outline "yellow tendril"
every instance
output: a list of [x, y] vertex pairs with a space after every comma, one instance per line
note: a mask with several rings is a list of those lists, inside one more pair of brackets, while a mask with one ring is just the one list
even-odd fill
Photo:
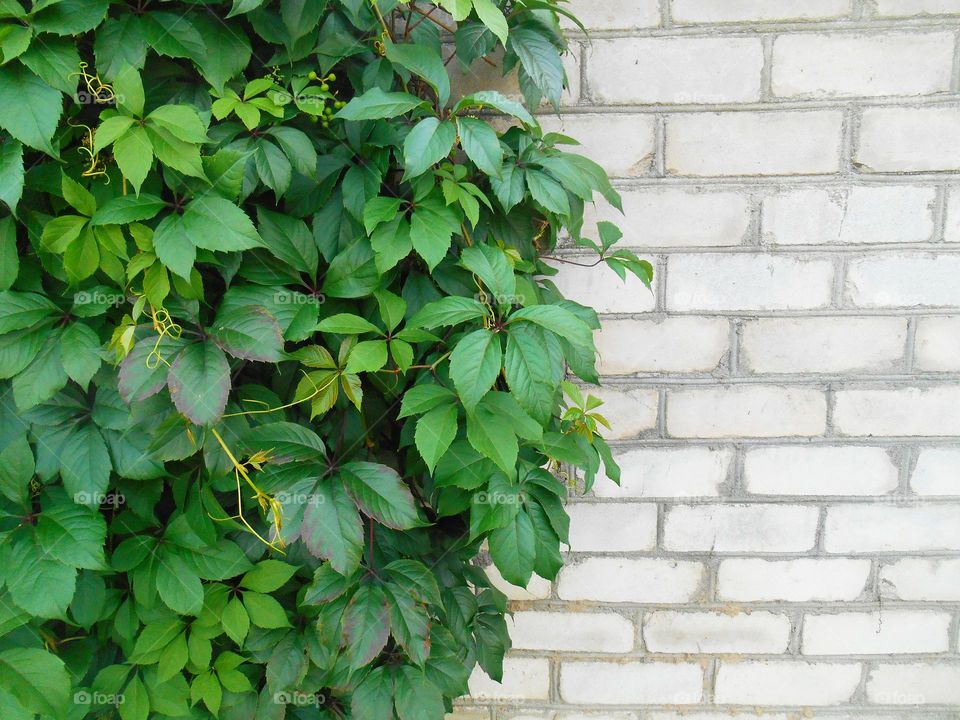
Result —
[[156, 310], [151, 305], [151, 313], [154, 328], [158, 334], [156, 342], [153, 348], [146, 358], [146, 366], [150, 369], [156, 369], [161, 362], [169, 367], [171, 366], [162, 355], [159, 349], [164, 337], [180, 338], [182, 334], [182, 327], [174, 322], [166, 309], [162, 308]]
[[95, 130], [85, 124], [79, 123], [74, 123], [68, 120], [68, 124], [72, 127], [77, 128], [82, 128], [87, 132], [81, 144], [77, 149], [79, 153], [86, 156], [88, 165], [81, 174], [84, 177], [103, 177], [106, 185], [110, 183], [110, 178], [107, 172], [105, 162], [102, 161], [98, 153], [94, 152], [94, 146]]
[[92, 101], [97, 104], [109, 104], [114, 103], [117, 99], [112, 85], [102, 82], [98, 74], [92, 75], [87, 72], [88, 63], [81, 61], [79, 65], [80, 70], [67, 76], [72, 77], [78, 76], [82, 78], [86, 86], [87, 91]]

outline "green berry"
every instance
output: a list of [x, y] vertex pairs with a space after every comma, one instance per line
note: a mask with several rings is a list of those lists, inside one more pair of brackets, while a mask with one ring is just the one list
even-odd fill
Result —
[[334, 73], [330, 73], [326, 78], [328, 82], [334, 82], [338, 79]]
[[320, 87], [321, 91], [328, 92], [329, 90], [329, 86], [327, 83], [323, 83]]
[[307, 77], [311, 80], [316, 80], [319, 78], [318, 74], [314, 71], [310, 71]]

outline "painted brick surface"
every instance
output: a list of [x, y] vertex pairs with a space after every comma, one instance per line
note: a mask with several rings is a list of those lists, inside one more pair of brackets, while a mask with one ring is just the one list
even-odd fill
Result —
[[[604, 202], [586, 208], [584, 234], [596, 238], [598, 220], [620, 224], [626, 245], [655, 264], [654, 290], [606, 271], [557, 262], [556, 284], [568, 295], [599, 310], [600, 388], [613, 454], [623, 469], [619, 485], [599, 476], [589, 495], [571, 502], [570, 552], [556, 582], [534, 578], [528, 590], [511, 587], [492, 566], [486, 573], [511, 601], [514, 649], [506, 660], [503, 686], [478, 671], [471, 679], [472, 698], [450, 720], [896, 720], [956, 720], [960, 705], [960, 84], [960, 0], [571, 0], [590, 36], [564, 21], [574, 45], [565, 65], [572, 81], [561, 118], [541, 108], [543, 126], [581, 139], [580, 151], [606, 166], [623, 198], [624, 215]], [[518, 89], [482, 62], [454, 84], [492, 85], [513, 96]], [[564, 240], [554, 254], [562, 259], [583, 259]]]

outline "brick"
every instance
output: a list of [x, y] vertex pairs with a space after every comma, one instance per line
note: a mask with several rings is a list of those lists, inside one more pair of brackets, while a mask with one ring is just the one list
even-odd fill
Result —
[[760, 38], [738, 38], [672, 37], [668, 38], [634, 38], [594, 40], [588, 51], [588, 80], [593, 99], [601, 104], [705, 104], [759, 101], [764, 51]]
[[619, 487], [610, 481], [598, 480], [592, 492], [598, 497], [619, 498], [654, 498], [709, 497], [717, 496], [722, 483], [726, 482], [733, 457], [732, 451], [727, 449], [699, 447], [663, 448], [644, 447], [615, 454], [616, 459], [621, 468], [621, 482]]
[[811, 174], [833, 173], [839, 170], [841, 139], [842, 113], [832, 110], [784, 112], [737, 112], [676, 114], [668, 117], [666, 123], [666, 167], [669, 175], [716, 176]]
[[549, 662], [545, 659], [531, 658], [505, 658], [503, 665], [503, 684], [490, 679], [479, 667], [475, 668], [469, 679], [469, 690], [471, 699], [478, 701], [546, 700], [549, 696], [550, 684]]
[[906, 347], [907, 323], [906, 318], [885, 318], [815, 317], [817, 318], [763, 319], [747, 322], [743, 328], [741, 358], [746, 369], [755, 373], [833, 373], [859, 371], [869, 372], [901, 370]]
[[955, 170], [960, 168], [960, 110], [950, 107], [927, 107], [923, 108], [870, 108], [863, 112], [860, 129], [859, 144], [855, 158], [861, 170], [869, 172], [914, 172]]
[[587, 600], [605, 602], [665, 603], [683, 603], [693, 601], [699, 594], [705, 570], [700, 563], [661, 559], [589, 558], [579, 562], [571, 561], [561, 570], [558, 581], [558, 595], [561, 599], [574, 601]]
[[748, 653], [757, 654], [786, 652], [791, 632], [791, 622], [786, 615], [760, 611], [745, 613], [654, 611], [645, 616], [643, 624], [643, 636], [646, 649], [654, 653]]
[[604, 320], [602, 330], [596, 334], [595, 339], [600, 358], [597, 368], [601, 375], [622, 375], [634, 373], [689, 372], [708, 372], [716, 368], [728, 353], [730, 328], [727, 320], [715, 318], [677, 317], [661, 318], [645, 320]]
[[691, 663], [634, 662], [622, 663], [583, 662], [562, 662], [560, 669], [560, 695], [564, 701], [573, 704], [601, 705], [612, 704], [649, 704], [690, 705], [700, 703], [703, 693], [703, 672], [700, 665]]
[[922, 317], [917, 322], [914, 362], [915, 369], [923, 371], [944, 372], [960, 371], [960, 315], [950, 317]]
[[656, 427], [658, 408], [658, 394], [656, 389], [648, 388], [621, 389], [608, 386], [602, 388], [590, 387], [588, 392], [604, 402], [598, 411], [608, 420], [612, 427], [611, 431], [604, 430], [604, 438], [615, 440], [633, 438]]
[[809, 388], [756, 385], [730, 385], [717, 387], [669, 389], [667, 399], [667, 432], [672, 437], [697, 437], [704, 438], [814, 436], [823, 435], [826, 425], [826, 398], [821, 391]]
[[638, 720], [638, 714], [630, 712], [618, 712], [612, 711], [599, 713], [591, 712], [562, 712], [557, 714], [554, 720]]
[[[732, 710], [728, 712], [695, 712], [685, 709], [681, 711], [661, 712], [650, 712], [645, 716], [645, 720], [745, 720], [742, 711]], [[786, 714], [774, 713], [764, 713], [761, 720], [795, 720]]]
[[650, 550], [655, 547], [657, 530], [657, 509], [654, 503], [573, 503], [566, 508], [570, 517], [570, 550], [576, 552], [621, 552]]
[[956, 664], [911, 663], [913, 664], [881, 664], [871, 669], [868, 675], [866, 689], [868, 701], [873, 704], [892, 705], [918, 705], [933, 704], [960, 707], [960, 665]]
[[[629, 30], [656, 27], [660, 24], [659, 0], [605, 0], [601, 4], [591, 0], [573, 0], [565, 7], [573, 13], [588, 30]], [[573, 29], [578, 27], [571, 21], [561, 16], [561, 25], [566, 29]]]
[[642, 313], [652, 311], [655, 306], [655, 296], [633, 274], [628, 274], [626, 281], [621, 280], [615, 273], [604, 264], [588, 268], [569, 264], [555, 263], [560, 273], [551, 279], [565, 297], [593, 308], [599, 313]]
[[919, 495], [930, 496], [960, 496], [960, 448], [929, 448], [921, 451], [914, 469], [911, 475], [910, 486], [913, 491]]
[[722, 704], [828, 706], [848, 702], [858, 687], [861, 675], [860, 665], [853, 663], [811, 663], [783, 660], [720, 662], [716, 680], [715, 702]]
[[931, 187], [905, 186], [858, 186], [846, 189], [801, 188], [770, 195], [763, 200], [763, 238], [767, 243], [785, 245], [852, 244], [930, 242], [934, 235], [933, 207], [937, 192]]
[[926, 387], [904, 387], [870, 390], [837, 390], [834, 419], [837, 430], [843, 434], [853, 436], [877, 435], [886, 436], [935, 436], [960, 434], [960, 387], [953, 385], [939, 385]]
[[495, 565], [491, 564], [485, 568], [486, 574], [496, 588], [505, 593], [510, 600], [524, 601], [548, 598], [551, 592], [551, 582], [536, 575], [532, 576], [527, 588], [521, 588], [513, 585], [504, 579]]
[[620, 190], [623, 207], [623, 214], [598, 197], [596, 205], [587, 205], [585, 209], [584, 234], [589, 237], [597, 237], [596, 222], [602, 220], [612, 222], [620, 227], [624, 234], [622, 246], [642, 249], [656, 247], [734, 246], [742, 244], [749, 230], [751, 219], [750, 203], [747, 196], [734, 192], [669, 187], [656, 189]]
[[960, 284], [955, 281], [960, 271], [960, 255], [949, 254], [917, 253], [891, 254], [883, 253], [851, 261], [848, 267], [846, 281], [846, 296], [854, 306], [869, 308], [900, 307], [960, 307]]
[[482, 708], [474, 709], [465, 707], [463, 708], [455, 708], [453, 712], [445, 715], [443, 720], [490, 720], [490, 715], [489, 710]]
[[812, 309], [827, 307], [831, 303], [834, 272], [832, 260], [765, 254], [732, 254], [728, 255], [703, 253], [672, 256], [668, 259], [666, 301], [666, 309], [677, 311], [701, 310], [727, 312], [761, 310]]
[[946, 216], [944, 226], [944, 238], [947, 243], [955, 243], [960, 242], [960, 186], [950, 186], [947, 194], [946, 211]]
[[882, 597], [907, 601], [960, 601], [960, 559], [931, 559], [907, 558], [881, 566], [880, 574], [880, 589]]
[[608, 114], [568, 114], [559, 119], [554, 116], [542, 116], [540, 120], [545, 132], [561, 132], [577, 139], [582, 143], [575, 151], [602, 165], [612, 177], [637, 177], [647, 174], [653, 156], [654, 142], [654, 116], [642, 114]]
[[671, 0], [671, 13], [673, 21], [677, 24], [722, 23], [739, 22], [760, 22], [782, 20], [803, 20], [832, 19], [847, 15], [850, 10], [850, 0], [805, 0], [801, 3], [791, 0]]
[[775, 39], [773, 49], [772, 89], [775, 96], [794, 98], [851, 97], [905, 95], [923, 95], [950, 91], [954, 39], [951, 32], [892, 32], [888, 33], [846, 33], [781, 35]]
[[851, 601], [860, 597], [866, 587], [871, 568], [870, 560], [840, 559], [816, 559], [770, 560], [746, 558], [742, 559], [728, 559], [720, 562], [718, 578], [718, 596], [723, 600], [746, 602], [767, 602], [771, 601], [808, 602]]
[[748, 449], [744, 462], [744, 480], [747, 491], [754, 494], [772, 495], [884, 495], [896, 489], [899, 482], [899, 470], [883, 448], [842, 446], [785, 446]]
[[825, 526], [825, 549], [831, 553], [848, 553], [942, 551], [960, 550], [960, 524], [957, 520], [959, 510], [956, 505], [926, 503], [922, 505], [897, 507], [868, 504], [835, 505], [828, 508]]
[[620, 615], [613, 613], [532, 612], [516, 612], [508, 622], [514, 650], [541, 650], [561, 652], [590, 652], [619, 653], [628, 652], [633, 649], [634, 630], [632, 622]]
[[946, 652], [949, 648], [949, 630], [951, 616], [945, 613], [885, 609], [881, 612], [872, 612], [806, 615], [803, 620], [801, 650], [804, 655], [898, 654], [933, 652]]
[[875, 13], [879, 16], [894, 17], [906, 17], [916, 15], [941, 15], [960, 14], [960, 0], [874, 0], [873, 4]]
[[663, 545], [667, 550], [709, 552], [713, 553], [740, 552], [768, 553], [773, 552], [803, 552], [814, 548], [819, 512], [817, 508], [793, 505], [768, 505], [764, 504], [734, 505], [715, 505], [677, 506], [667, 509], [665, 523]]

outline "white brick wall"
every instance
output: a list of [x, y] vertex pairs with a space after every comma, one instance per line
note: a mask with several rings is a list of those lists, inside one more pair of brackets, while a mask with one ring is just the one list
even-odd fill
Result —
[[[580, 151], [606, 166], [623, 198], [624, 216], [605, 203], [586, 208], [585, 233], [594, 236], [599, 219], [621, 224], [627, 245], [655, 264], [654, 291], [605, 271], [558, 263], [557, 287], [600, 313], [601, 411], [615, 425], [608, 437], [623, 474], [620, 486], [599, 477], [590, 495], [571, 503], [571, 544], [557, 582], [534, 580], [526, 591], [511, 586], [490, 566], [490, 578], [511, 598], [513, 645], [502, 687], [477, 672], [470, 681], [475, 697], [453, 716], [456, 720], [798, 720], [956, 720], [960, 698], [960, 0], [571, 0], [591, 36], [564, 22], [575, 44], [566, 64], [572, 80], [561, 119], [543, 109], [543, 126], [581, 139]], [[486, 66], [478, 68], [483, 82], [500, 83]]]

